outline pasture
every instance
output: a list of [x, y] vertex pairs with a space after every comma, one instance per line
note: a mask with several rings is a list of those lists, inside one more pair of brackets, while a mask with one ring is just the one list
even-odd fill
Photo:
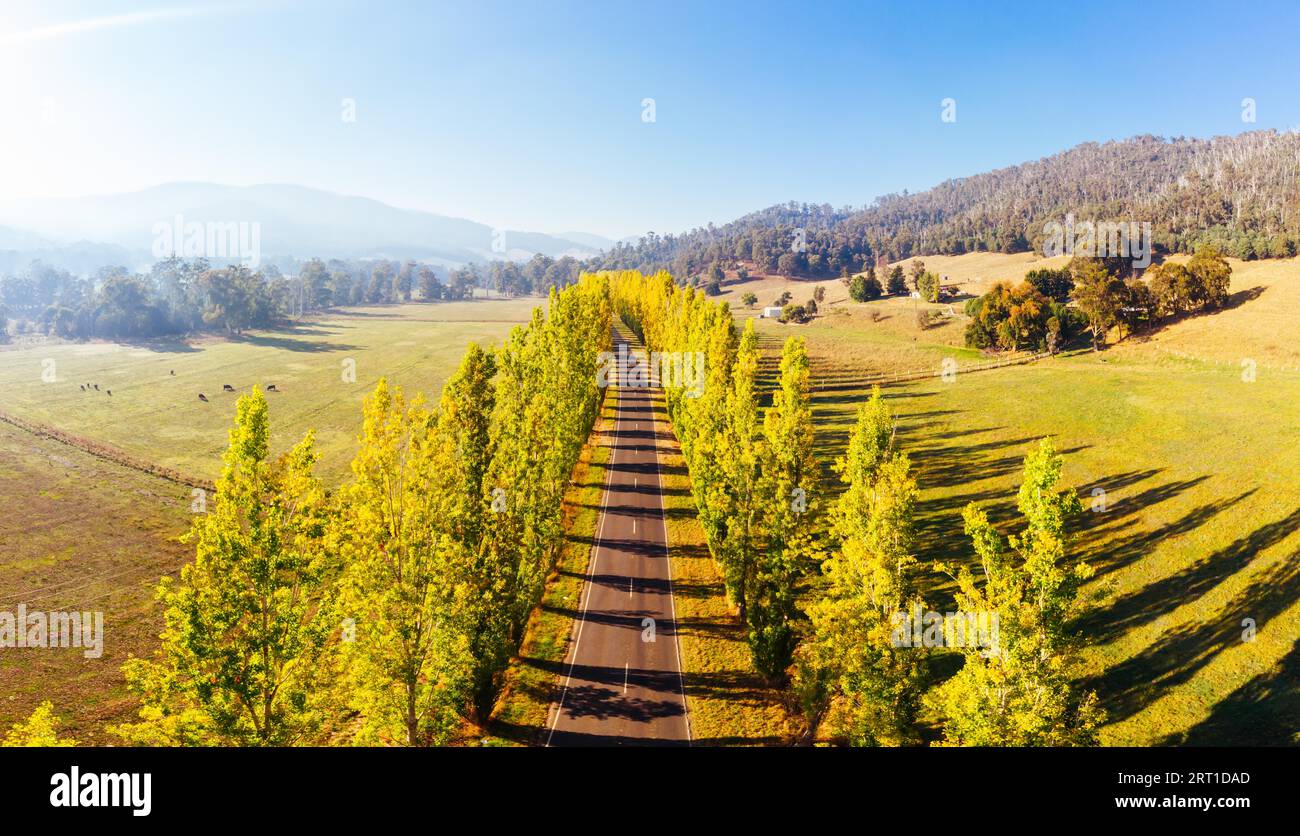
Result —
[[[1121, 343], [1105, 351], [1057, 357], [1025, 365], [889, 386], [884, 391], [900, 420], [899, 443], [912, 458], [922, 497], [918, 510], [918, 556], [923, 563], [971, 557], [959, 514], [968, 501], [982, 502], [1003, 525], [1012, 520], [1022, 458], [1036, 440], [1049, 434], [1066, 454], [1065, 476], [1088, 508], [1076, 523], [1075, 553], [1098, 571], [1086, 590], [1094, 609], [1079, 626], [1095, 642], [1081, 657], [1076, 676], [1098, 691], [1110, 716], [1102, 738], [1108, 744], [1232, 743], [1245, 744], [1300, 743], [1300, 687], [1296, 675], [1300, 648], [1300, 379], [1300, 325], [1294, 313], [1300, 292], [1300, 261], [1233, 263], [1236, 308], [1176, 323], [1154, 335]], [[936, 367], [944, 355], [968, 362], [972, 354], [919, 334], [914, 342], [856, 326], [857, 312], [882, 303], [853, 304], [853, 318], [826, 317], [809, 326], [761, 325], [766, 354], [773, 362], [785, 335], [805, 335], [813, 361], [819, 458], [826, 467], [826, 494], [839, 491], [828, 466], [844, 448], [857, 403], [869, 393], [866, 377], [929, 356]], [[947, 576], [927, 575], [927, 603], [940, 608], [951, 601]], [[1245, 380], [1240, 360], [1257, 357], [1255, 379]]]
[[[804, 335], [812, 359], [818, 456], [824, 467], [824, 500], [840, 489], [828, 467], [844, 447], [856, 408], [877, 374], [933, 369], [936, 377], [884, 388], [921, 488], [916, 551], [923, 564], [971, 558], [959, 515], [968, 501], [983, 502], [1006, 534], [1012, 529], [1021, 460], [1035, 440], [1049, 434], [1066, 454], [1065, 475], [1088, 509], [1075, 523], [1075, 554], [1098, 572], [1085, 591], [1093, 608], [1078, 627], [1092, 640], [1073, 674], [1098, 692], [1109, 715], [1102, 741], [1108, 744], [1300, 744], [1300, 322], [1300, 261], [1234, 263], [1234, 306], [1108, 348], [989, 371], [962, 371], [985, 358], [963, 347], [961, 312], [922, 329], [910, 298], [853, 303], [840, 281], [827, 281], [823, 315], [802, 327], [759, 320], [768, 382], [785, 336]], [[270, 403], [275, 449], [284, 449], [315, 427], [323, 474], [332, 484], [345, 478], [359, 428], [361, 400], [381, 375], [434, 399], [470, 340], [498, 345], [538, 302], [537, 298], [346, 310], [282, 331], [172, 344], [47, 344], [0, 350], [0, 410], [122, 448], [134, 456], [203, 478], [216, 476], [237, 394], [256, 384], [277, 384]], [[54, 699], [71, 735], [87, 742], [109, 742], [103, 727], [134, 711], [118, 669], [128, 653], [151, 652], [159, 626], [149, 590], [160, 575], [175, 572], [191, 552], [175, 539], [188, 528], [190, 490], [0, 423], [0, 490], [7, 514], [0, 524], [0, 605], [105, 610], [105, 656], [86, 661], [76, 649], [0, 653], [0, 729], [26, 714], [43, 698]], [[790, 733], [775, 696], [750, 679], [746, 647], [731, 618], [693, 516], [684, 476], [666, 479], [688, 684], [701, 735], [717, 742], [776, 742]], [[582, 538], [595, 516], [577, 512], [569, 548], [501, 705], [492, 742], [542, 721], [557, 658], [562, 658], [568, 611], [587, 554]], [[1032, 268], [1033, 257], [979, 254], [926, 264], [975, 288]], [[752, 289], [764, 305], [788, 286], [795, 302], [807, 301], [816, 283], [766, 278], [726, 286], [739, 321], [748, 315], [738, 297]], [[924, 576], [927, 604], [939, 609], [950, 604], [950, 580], [931, 571]], [[588, 505], [604, 462], [588, 459], [576, 490]], [[949, 356], [959, 363], [950, 383], [936, 375]], [[53, 360], [54, 382], [44, 382], [45, 360]], [[356, 382], [342, 376], [351, 359]]]
[[333, 484], [345, 477], [360, 427], [362, 401], [383, 375], [406, 389], [409, 397], [420, 391], [435, 402], [446, 379], [456, 368], [469, 341], [499, 345], [513, 326], [526, 321], [539, 301], [536, 297], [341, 310], [287, 329], [250, 333], [230, 339], [207, 337], [185, 342], [36, 344], [0, 351], [0, 410], [121, 448], [132, 455], [196, 477], [211, 479], [218, 474], [237, 395], [259, 385], [275, 384], [276, 392], [269, 393], [274, 451], [288, 449], [310, 428], [316, 429], [321, 475]]
[[[206, 479], [218, 474], [237, 395], [255, 384], [275, 384], [279, 392], [270, 394], [274, 450], [286, 449], [309, 428], [317, 429], [322, 475], [335, 484], [345, 477], [360, 427], [361, 401], [381, 375], [434, 400], [471, 340], [498, 345], [516, 323], [526, 321], [538, 300], [534, 298], [346, 310], [288, 330], [250, 333], [238, 339], [131, 345], [107, 343], [16, 345], [0, 352], [0, 410], [126, 451], [133, 457]], [[114, 743], [106, 726], [134, 718], [135, 699], [126, 692], [120, 668], [129, 655], [152, 654], [162, 625], [152, 592], [161, 575], [175, 575], [194, 552], [178, 539], [190, 527], [192, 488], [146, 474], [0, 421], [0, 611], [13, 612], [20, 602], [30, 611], [103, 611], [104, 653], [88, 660], [78, 648], [0, 650], [0, 730], [27, 716], [42, 699], [52, 699], [69, 735], [83, 743]], [[355, 383], [343, 382], [343, 361], [355, 362]], [[53, 382], [42, 380], [44, 369], [53, 368]]]
[[177, 541], [190, 525], [191, 489], [99, 459], [64, 444], [0, 423], [0, 592], [0, 611], [13, 613], [21, 602], [29, 612], [102, 611], [103, 615], [103, 656], [85, 659], [80, 648], [9, 648], [0, 650], [0, 730], [27, 716], [44, 699], [52, 699], [69, 735], [83, 743], [112, 743], [105, 725], [134, 718], [135, 699], [126, 692], [120, 667], [130, 654], [151, 654], [162, 625], [152, 594], [160, 576], [175, 573], [192, 555], [192, 548]]

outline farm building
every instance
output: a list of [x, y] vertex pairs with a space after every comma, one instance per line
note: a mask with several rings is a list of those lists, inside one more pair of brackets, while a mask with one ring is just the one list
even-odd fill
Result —
[[763, 318], [779, 318], [782, 311], [782, 307], [772, 306], [768, 306], [763, 308], [762, 315]]

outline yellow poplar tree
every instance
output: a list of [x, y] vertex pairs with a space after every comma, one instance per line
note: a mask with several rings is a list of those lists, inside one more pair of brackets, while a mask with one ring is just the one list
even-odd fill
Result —
[[434, 420], [418, 399], [408, 407], [401, 392], [382, 379], [364, 405], [364, 428], [335, 536], [346, 559], [345, 612], [355, 625], [355, 640], [343, 643], [352, 691], [352, 705], [362, 719], [354, 741], [362, 744], [439, 745], [453, 737], [466, 713], [472, 689], [473, 662], [461, 601], [469, 590], [466, 555], [447, 524], [457, 514], [455, 499], [445, 492], [445, 475], [454, 465], [434, 431]]
[[312, 433], [279, 460], [270, 460], [268, 407], [264, 395], [257, 389], [240, 398], [211, 512], [197, 517], [185, 541], [197, 543], [195, 560], [181, 570], [179, 583], [165, 577], [157, 590], [166, 623], [157, 660], [131, 659], [123, 666], [129, 687], [143, 699], [139, 723], [122, 725], [115, 730], [136, 745], [288, 745], [310, 742], [327, 717], [330, 645], [338, 634], [332, 598], [337, 564], [323, 544], [327, 515], [325, 492], [312, 471], [316, 460]]

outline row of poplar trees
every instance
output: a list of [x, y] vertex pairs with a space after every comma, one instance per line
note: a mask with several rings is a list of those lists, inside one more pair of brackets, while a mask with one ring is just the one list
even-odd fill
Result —
[[[924, 726], [936, 721], [942, 728], [942, 742], [953, 745], [1094, 745], [1103, 716], [1092, 693], [1077, 693], [1066, 672], [1080, 639], [1068, 627], [1079, 612], [1078, 590], [1092, 572], [1084, 563], [1069, 565], [1068, 521], [1080, 511], [1077, 495], [1061, 485], [1062, 459], [1047, 438], [1027, 456], [1017, 502], [1023, 518], [1021, 532], [1004, 541], [980, 508], [971, 503], [963, 516], [976, 559], [955, 569], [944, 565], [930, 567], [953, 578], [957, 610], [998, 615], [999, 639], [996, 649], [970, 644], [960, 649], [965, 661], [958, 673], [935, 688], [932, 650], [898, 645], [896, 614], [924, 607], [925, 574], [915, 557], [915, 515], [919, 491], [910, 460], [897, 443], [897, 424], [878, 388], [859, 406], [845, 454], [832, 466], [844, 488], [824, 510], [820, 499], [821, 475], [815, 456], [809, 360], [803, 338], [791, 337], [784, 342], [775, 383], [760, 378], [760, 350], [751, 319], [738, 334], [729, 308], [673, 281], [667, 273], [621, 272], [610, 278], [615, 311], [653, 352], [704, 352], [707, 383], [698, 398], [685, 388], [665, 391], [668, 413], [686, 460], [700, 522], [747, 634], [756, 669], [771, 682], [788, 684], [805, 717], [807, 742], [829, 736], [857, 745], [906, 745], [924, 742]], [[770, 406], [759, 405], [770, 388]]]
[[615, 311], [653, 352], [704, 352], [706, 376], [703, 392], [696, 398], [687, 388], [665, 389], [666, 406], [689, 470], [692, 491], [710, 550], [721, 567], [727, 592], [746, 628], [756, 670], [771, 679], [779, 678], [790, 663], [797, 639], [795, 598], [797, 578], [815, 564], [816, 487], [818, 468], [814, 456], [808, 356], [802, 338], [792, 337], [783, 347], [779, 382], [769, 407], [759, 410], [760, 349], [751, 319], [738, 338], [730, 310], [690, 287], [678, 287], [666, 271], [648, 277], [636, 272], [614, 273], [612, 284]]
[[161, 649], [154, 659], [131, 659], [124, 668], [130, 688], [142, 698], [139, 721], [115, 729], [130, 742], [149, 745], [441, 744], [453, 739], [469, 720], [486, 720], [510, 656], [517, 648], [562, 540], [562, 498], [604, 396], [596, 375], [599, 351], [608, 350], [612, 312], [607, 277], [589, 276], [551, 298], [495, 352], [472, 344], [434, 407], [381, 379], [364, 404], [364, 427], [347, 484], [332, 492], [313, 474], [317, 458], [311, 432], [287, 454], [271, 458], [267, 401], [258, 390], [240, 399], [214, 501], [189, 532], [197, 558], [158, 589], [166, 617]]

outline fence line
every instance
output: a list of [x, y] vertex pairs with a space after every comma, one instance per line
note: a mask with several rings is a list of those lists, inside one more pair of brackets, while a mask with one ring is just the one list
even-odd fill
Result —
[[[932, 368], [922, 371], [909, 371], [886, 373], [876, 373], [865, 378], [863, 382], [864, 386], [907, 382], [942, 376], [946, 371], [941, 366], [938, 370]], [[1030, 363], [1051, 356], [1047, 351], [955, 367], [953, 374], [961, 374]], [[826, 391], [825, 386], [814, 387], [814, 391]]]
[[116, 447], [66, 432], [45, 424], [24, 419], [0, 410], [0, 421], [26, 432], [73, 447], [99, 459], [190, 487], [213, 491], [215, 486], [211, 481], [200, 479], [170, 468], [156, 464], [130, 454]]

